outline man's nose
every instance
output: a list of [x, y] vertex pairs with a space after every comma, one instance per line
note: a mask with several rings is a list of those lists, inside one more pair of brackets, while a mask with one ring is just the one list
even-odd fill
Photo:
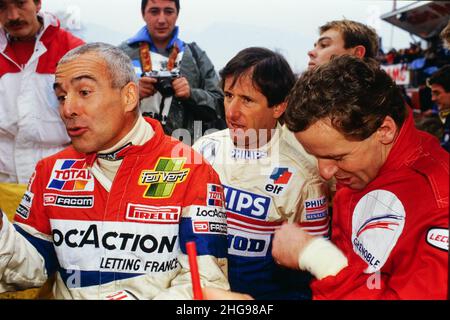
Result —
[[228, 119], [235, 120], [239, 118], [240, 114], [240, 109], [239, 102], [237, 98], [233, 98], [226, 106], [226, 116]]
[[6, 16], [8, 21], [14, 20], [18, 20], [20, 17], [18, 8], [14, 5], [8, 5], [6, 11], [7, 15]]
[[338, 170], [338, 168], [335, 162], [335, 160], [325, 159], [319, 159], [318, 162], [319, 174], [320, 172], [321, 177], [327, 180], [331, 179], [336, 173]]
[[60, 111], [62, 116], [67, 119], [72, 118], [78, 115], [79, 114], [75, 99], [74, 99], [68, 94], [65, 98], [64, 102], [60, 105]]

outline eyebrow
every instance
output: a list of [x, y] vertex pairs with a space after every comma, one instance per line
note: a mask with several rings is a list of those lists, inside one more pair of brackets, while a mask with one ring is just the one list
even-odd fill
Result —
[[319, 42], [320, 42], [324, 40], [331, 40], [331, 37], [325, 36], [326, 37], [321, 37], [316, 41]]
[[[72, 85], [76, 82], [79, 82], [86, 79], [89, 80], [96, 82], [98, 81], [93, 77], [89, 75], [81, 75], [81, 76], [73, 78], [70, 82]], [[53, 89], [55, 90], [61, 88], [61, 84], [57, 82], [56, 81], [53, 85]]]

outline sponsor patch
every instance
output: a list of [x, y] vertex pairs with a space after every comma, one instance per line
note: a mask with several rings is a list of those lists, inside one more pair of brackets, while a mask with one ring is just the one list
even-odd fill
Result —
[[199, 234], [213, 234], [226, 235], [227, 233], [227, 224], [225, 223], [214, 222], [208, 221], [192, 221], [194, 233]]
[[17, 209], [16, 208], [16, 213], [25, 220], [29, 218], [29, 216], [34, 196], [33, 192], [27, 191], [26, 191], [23, 196], [21, 201]]
[[228, 253], [231, 255], [247, 257], [266, 257], [268, 253], [268, 249], [270, 244], [271, 236], [270, 234], [258, 234], [246, 232], [242, 230], [238, 230], [229, 228], [228, 231], [228, 246], [229, 244]]
[[44, 206], [51, 206], [69, 208], [92, 208], [94, 205], [94, 196], [65, 196], [53, 194], [44, 194]]
[[353, 250], [368, 264], [368, 268], [364, 271], [367, 273], [374, 273], [379, 271], [384, 266], [403, 231], [406, 215], [403, 205], [396, 195], [388, 191], [382, 190], [375, 190], [365, 195], [358, 203], [354, 209], [352, 223], [352, 238]]
[[265, 158], [267, 158], [268, 154], [267, 152], [257, 150], [237, 149], [232, 149], [231, 152], [230, 156], [232, 159], [239, 160], [257, 160]]
[[153, 170], [146, 170], [142, 171], [139, 180], [139, 186], [148, 186], [143, 196], [145, 198], [158, 198], [158, 199], [171, 197], [177, 185], [184, 182], [187, 179], [190, 169], [184, 169], [184, 165], [187, 160], [184, 158], [160, 158]]
[[131, 221], [146, 223], [163, 224], [178, 224], [180, 219], [181, 211], [181, 207], [171, 206], [151, 206], [145, 205], [135, 204], [129, 203], [127, 209], [126, 216], [126, 220]]
[[222, 186], [220, 185], [212, 184], [208, 184], [207, 188], [208, 192], [207, 197], [207, 206], [220, 207], [224, 207], [224, 191]]
[[49, 183], [48, 182], [47, 189], [57, 190], [64, 192], [90, 192], [94, 191], [94, 179], [92, 175], [87, 168], [85, 168], [85, 160], [57, 160], [54, 166]]
[[448, 251], [449, 247], [449, 231], [448, 229], [440, 228], [433, 228], [428, 231], [426, 238], [427, 243], [432, 246], [439, 249], [446, 251]]
[[77, 270], [86, 271], [98, 270], [105, 272], [116, 272], [132, 274], [159, 273], [172, 272], [179, 268], [177, 257], [180, 253], [178, 228], [170, 224], [150, 224], [101, 221], [85, 221], [71, 220], [71, 224], [67, 224], [67, 220], [60, 220], [50, 219], [52, 234], [56, 254], [65, 256], [60, 262], [63, 269], [70, 270], [77, 265]]
[[267, 219], [269, 208], [271, 202], [270, 198], [265, 196], [259, 195], [230, 187], [228, 186], [224, 186], [226, 210], [244, 216], [264, 221]]
[[269, 180], [265, 187], [265, 190], [270, 193], [276, 195], [281, 195], [286, 189], [293, 175], [294, 174], [292, 169], [284, 167], [278, 167], [273, 169], [273, 171], [269, 178]]
[[328, 217], [328, 203], [327, 198], [324, 196], [318, 199], [309, 199], [304, 202], [304, 206], [306, 214], [306, 220], [309, 221], [320, 220], [325, 218]]

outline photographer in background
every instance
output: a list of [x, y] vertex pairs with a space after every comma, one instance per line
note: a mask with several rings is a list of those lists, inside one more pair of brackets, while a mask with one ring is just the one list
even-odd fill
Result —
[[[142, 15], [146, 25], [136, 35], [118, 46], [130, 56], [140, 78], [139, 85], [139, 91], [141, 102], [141, 110], [145, 116], [150, 116], [160, 121], [166, 133], [173, 136], [190, 145], [207, 130], [213, 128], [222, 129], [226, 126], [223, 120], [223, 94], [218, 85], [219, 80], [212, 63], [205, 53], [195, 43], [187, 44], [178, 38], [179, 29], [176, 25], [180, 9], [179, 0], [142, 0], [141, 7]], [[202, 125], [198, 124], [194, 125], [194, 121], [202, 121]], [[178, 130], [176, 129], [187, 129], [188, 131]]]

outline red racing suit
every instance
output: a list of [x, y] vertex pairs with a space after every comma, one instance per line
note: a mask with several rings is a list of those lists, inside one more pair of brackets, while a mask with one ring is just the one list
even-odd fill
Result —
[[157, 121], [149, 119], [156, 134], [143, 146], [128, 146], [115, 155], [123, 161], [108, 194], [90, 170], [97, 156], [81, 154], [70, 147], [55, 155], [39, 162], [15, 217], [14, 226], [3, 216], [3, 226], [0, 235], [0, 291], [37, 286], [42, 285], [50, 274], [58, 273], [53, 293], [57, 299], [99, 299], [129, 296], [140, 299], [192, 299], [191, 277], [185, 249], [186, 242], [195, 241], [197, 246], [199, 271], [202, 285], [229, 289], [226, 273], [227, 240], [226, 235], [226, 215], [223, 205], [223, 193], [218, 193], [220, 181], [216, 172], [189, 147], [163, 134], [162, 126]]
[[335, 276], [330, 276], [319, 281], [315, 280], [312, 285], [314, 299], [446, 299], [448, 291], [449, 166], [449, 156], [434, 137], [416, 129], [411, 114], [404, 124], [386, 162], [375, 179], [362, 190], [353, 190], [346, 187], [339, 188], [335, 198], [332, 225], [332, 241], [341, 249], [348, 259], [348, 266]]

